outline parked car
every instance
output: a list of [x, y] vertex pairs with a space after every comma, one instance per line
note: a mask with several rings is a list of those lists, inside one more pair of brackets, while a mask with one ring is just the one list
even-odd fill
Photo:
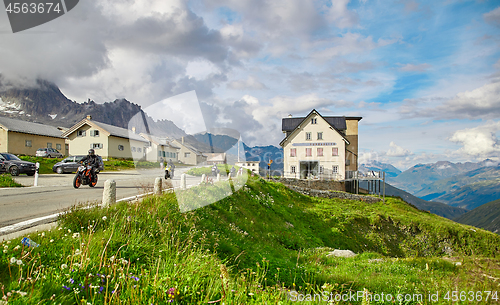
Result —
[[36, 169], [35, 163], [30, 162], [21, 160], [16, 156], [12, 154], [6, 153], [0, 153], [0, 160], [4, 163], [6, 171], [10, 173], [13, 176], [17, 176], [20, 174], [26, 174], [29, 176], [34, 176]]
[[[78, 155], [74, 156], [70, 156], [61, 161], [57, 163], [53, 166], [53, 171], [59, 174], [76, 172], [80, 164], [79, 162], [83, 159], [84, 155]], [[98, 155], [99, 163], [98, 171], [103, 171], [104, 167], [103, 161], [100, 155], [99, 157]]]
[[52, 148], [39, 148], [36, 152], [36, 156], [39, 157], [58, 158], [62, 158], [63, 156], [63, 154], [56, 150]]
[[2, 158], [4, 157], [0, 157], [0, 174], [5, 173], [6, 171], [6, 164], [5, 159]]

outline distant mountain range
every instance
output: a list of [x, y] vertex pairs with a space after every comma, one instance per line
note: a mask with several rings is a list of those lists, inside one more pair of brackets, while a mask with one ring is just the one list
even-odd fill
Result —
[[492, 201], [482, 205], [454, 219], [457, 222], [485, 229], [493, 232], [494, 233], [500, 234], [500, 199]]
[[376, 161], [373, 161], [369, 163], [360, 164], [359, 167], [359, 171], [363, 172], [376, 171], [374, 172], [382, 171], [386, 172], [386, 179], [398, 177], [397, 176], [403, 172], [392, 165]]
[[[413, 205], [419, 209], [431, 212], [432, 213], [446, 218], [451, 219], [455, 218], [467, 212], [466, 209], [450, 206], [446, 204], [439, 202], [427, 201], [423, 199], [417, 197], [407, 192], [397, 188], [391, 185], [386, 183], [385, 194], [389, 196], [399, 197], [405, 201]], [[360, 187], [367, 189], [367, 181], [360, 181]]]

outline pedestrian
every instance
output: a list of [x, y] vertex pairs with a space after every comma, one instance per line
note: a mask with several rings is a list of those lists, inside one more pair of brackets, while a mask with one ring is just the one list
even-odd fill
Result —
[[162, 156], [160, 159], [160, 168], [163, 169], [164, 169], [164, 160]]

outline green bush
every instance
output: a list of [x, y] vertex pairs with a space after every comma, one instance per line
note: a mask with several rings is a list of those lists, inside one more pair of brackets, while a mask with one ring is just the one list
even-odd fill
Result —
[[0, 188], [13, 187], [22, 187], [24, 186], [14, 181], [10, 174], [3, 174], [1, 175], [0, 176]]

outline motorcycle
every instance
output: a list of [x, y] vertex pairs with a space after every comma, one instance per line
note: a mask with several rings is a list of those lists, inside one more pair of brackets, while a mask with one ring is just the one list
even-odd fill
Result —
[[165, 179], [169, 179], [167, 178], [173, 179], [174, 173], [171, 166], [167, 165], [165, 168]]
[[89, 185], [90, 187], [94, 187], [97, 183], [98, 179], [97, 172], [93, 176], [92, 173], [92, 166], [88, 165], [80, 165], [73, 180], [73, 184], [74, 188], [78, 188], [82, 185]]

